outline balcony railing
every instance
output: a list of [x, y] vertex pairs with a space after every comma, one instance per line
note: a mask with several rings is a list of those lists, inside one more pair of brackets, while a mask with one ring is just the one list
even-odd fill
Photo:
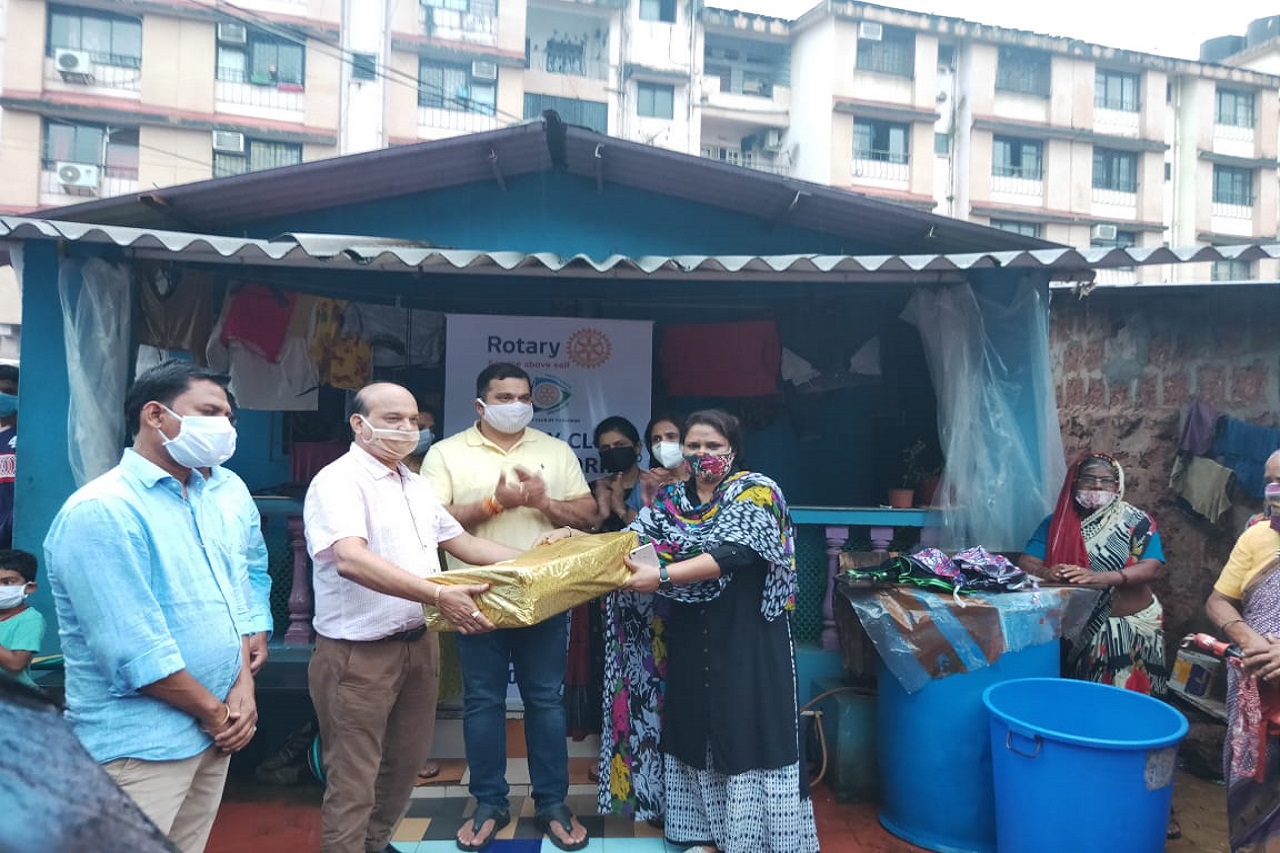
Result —
[[852, 162], [851, 173], [854, 178], [859, 178], [907, 183], [910, 177], [910, 167], [908, 155], [899, 152], [879, 151], [857, 152]]
[[64, 182], [55, 169], [56, 162], [43, 160], [40, 182], [40, 192], [43, 197], [52, 197], [66, 199], [60, 203], [72, 203], [73, 198], [105, 198], [134, 193], [138, 190], [138, 168], [113, 167], [95, 167], [97, 171], [97, 181]]
[[1099, 133], [1110, 135], [1126, 137], [1136, 137], [1140, 135], [1140, 125], [1141, 113], [1134, 111], [1117, 110], [1100, 107], [1095, 107], [1094, 118], [1094, 130]]
[[1255, 211], [1251, 204], [1213, 201], [1211, 211], [1213, 216], [1233, 219], [1252, 220]]
[[44, 69], [44, 80], [48, 82], [63, 83], [92, 91], [98, 94], [140, 94], [141, 69], [139, 59], [132, 57], [123, 57], [89, 52], [91, 63], [87, 72], [82, 74], [60, 71], [52, 58], [46, 58]]
[[1254, 127], [1248, 126], [1243, 126], [1232, 124], [1226, 124], [1214, 123], [1214, 138], [1218, 140], [1245, 143], [1252, 145], [1255, 139]]
[[608, 80], [609, 64], [607, 60], [596, 60], [570, 54], [535, 51], [527, 59], [527, 67], [534, 71], [598, 80]]
[[496, 0], [472, 0], [468, 12], [420, 4], [420, 25], [427, 36], [448, 41], [485, 45], [497, 45], [497, 25]]
[[1121, 207], [1128, 207], [1137, 208], [1137, 195], [1136, 190], [1130, 191], [1098, 187], [1092, 187], [1092, 203]]
[[251, 82], [245, 79], [242, 71], [229, 69], [219, 69], [218, 78], [215, 82], [215, 99], [218, 109], [223, 110], [227, 107], [245, 107], [292, 114], [286, 118], [301, 119], [305, 110], [305, 92], [301, 84]]
[[491, 113], [447, 109], [436, 107], [418, 106], [418, 122], [419, 138], [438, 138], [440, 134], [432, 131], [446, 130], [455, 133], [464, 133], [488, 131], [499, 127], [498, 119]]
[[788, 165], [779, 164], [773, 161], [765, 160], [753, 156], [743, 157], [722, 157], [717, 153], [704, 151], [701, 156], [707, 159], [765, 173], [779, 175], [789, 175], [792, 168]]
[[1042, 202], [1044, 194], [1044, 181], [1039, 177], [1023, 177], [1019, 174], [993, 174], [991, 181], [991, 191], [993, 195], [1012, 197], [1020, 203], [1038, 204]]

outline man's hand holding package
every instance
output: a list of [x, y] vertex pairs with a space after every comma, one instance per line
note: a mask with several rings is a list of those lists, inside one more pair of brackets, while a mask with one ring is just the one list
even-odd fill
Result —
[[442, 586], [437, 607], [459, 634], [479, 634], [494, 630], [496, 626], [481, 613], [476, 597], [489, 589], [489, 584], [462, 584]]

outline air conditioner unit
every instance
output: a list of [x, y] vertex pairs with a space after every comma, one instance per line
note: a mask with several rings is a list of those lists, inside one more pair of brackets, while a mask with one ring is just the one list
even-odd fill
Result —
[[212, 147], [215, 152], [237, 154], [243, 154], [245, 150], [245, 138], [243, 133], [219, 130], [213, 130], [212, 135]]
[[498, 70], [496, 63], [485, 61], [476, 61], [472, 63], [471, 75], [474, 80], [493, 81], [497, 80]]
[[216, 36], [218, 42], [226, 44], [237, 44], [242, 45], [247, 43], [247, 28], [245, 24], [236, 22], [222, 22], [217, 24], [217, 31]]
[[776, 151], [781, 147], [782, 141], [782, 131], [776, 128], [769, 128], [764, 133], [762, 137], [762, 148], [768, 151]]
[[59, 183], [65, 187], [89, 188], [96, 189], [100, 182], [100, 170], [97, 165], [71, 162], [56, 162], [55, 169]]
[[1091, 229], [1091, 240], [1096, 241], [1114, 241], [1117, 236], [1117, 227], [1113, 224], [1095, 224]]
[[65, 79], [73, 79], [82, 80], [86, 78], [92, 78], [92, 64], [90, 55], [87, 51], [66, 49], [55, 49], [55, 66]]
[[883, 37], [883, 26], [880, 22], [860, 21], [858, 27], [858, 38], [873, 41], [881, 41]]

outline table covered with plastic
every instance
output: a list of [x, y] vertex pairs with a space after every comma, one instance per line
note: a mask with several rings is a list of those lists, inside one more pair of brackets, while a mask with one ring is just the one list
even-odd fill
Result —
[[836, 595], [849, 604], [883, 662], [908, 693], [914, 693], [933, 680], [982, 669], [995, 663], [1004, 654], [1080, 634], [1101, 594], [1100, 589], [1079, 587], [1046, 587], [1020, 592], [954, 594], [908, 586], [862, 587], [836, 581]]

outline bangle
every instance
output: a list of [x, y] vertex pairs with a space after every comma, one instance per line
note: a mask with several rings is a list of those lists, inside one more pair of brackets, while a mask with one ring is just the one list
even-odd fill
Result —
[[1123, 569], [1117, 571], [1120, 577], [1120, 581], [1119, 586], [1123, 587], [1127, 586], [1129, 580]]
[[438, 609], [440, 604], [440, 600], [443, 586], [437, 582], [433, 584], [435, 588], [434, 606]]
[[1238, 623], [1246, 623], [1246, 620], [1242, 618], [1237, 618], [1226, 621], [1219, 626], [1219, 630], [1224, 633], [1226, 633], [1226, 629], [1231, 625]]
[[229, 705], [224, 704], [225, 716], [221, 722], [213, 729], [201, 727], [202, 731], [207, 734], [212, 735], [226, 728], [231, 719], [231, 711]]
[[484, 508], [492, 518], [504, 512], [506, 508], [497, 500], [495, 495], [490, 495], [483, 499], [481, 503]]

